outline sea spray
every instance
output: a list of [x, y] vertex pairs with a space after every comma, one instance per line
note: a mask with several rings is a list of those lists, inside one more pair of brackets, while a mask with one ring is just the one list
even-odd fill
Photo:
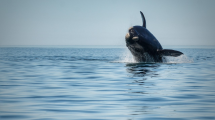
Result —
[[192, 63], [193, 61], [193, 59], [191, 58], [189, 58], [185, 55], [181, 55], [177, 57], [164, 56], [162, 59], [163, 59], [163, 63]]
[[125, 50], [121, 56], [120, 56], [118, 60], [112, 62], [126, 63], [137, 63], [133, 57], [133, 56], [130, 52], [129, 50]]

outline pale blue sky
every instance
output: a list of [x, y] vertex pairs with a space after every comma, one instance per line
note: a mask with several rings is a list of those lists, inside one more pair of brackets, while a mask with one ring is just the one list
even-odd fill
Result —
[[76, 0], [78, 1], [72, 0], [0, 0], [0, 45], [125, 45], [125, 35], [129, 27], [136, 25], [143, 25], [139, 11], [143, 12], [146, 18], [147, 29], [152, 32], [162, 45], [215, 45], [215, 0]]

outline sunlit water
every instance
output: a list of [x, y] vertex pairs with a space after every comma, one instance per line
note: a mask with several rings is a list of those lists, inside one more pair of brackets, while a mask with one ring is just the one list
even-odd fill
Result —
[[0, 119], [5, 120], [72, 120], [141, 120], [145, 119], [154, 120], [211, 120], [215, 119], [215, 48], [176, 48], [186, 55], [176, 58], [166, 58], [168, 62], [162, 63], [136, 63], [132, 58], [131, 54], [124, 48], [84, 48], [62, 47], [0, 47]]

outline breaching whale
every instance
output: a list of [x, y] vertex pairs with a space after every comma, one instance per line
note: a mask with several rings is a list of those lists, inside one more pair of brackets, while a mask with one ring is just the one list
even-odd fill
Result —
[[163, 62], [163, 56], [171, 56], [176, 57], [181, 55], [184, 53], [175, 50], [167, 49], [163, 49], [160, 43], [159, 42], [150, 31], [146, 29], [146, 21], [144, 16], [142, 12], [140, 10], [141, 18], [142, 16], [143, 25], [141, 26], [134, 26], [129, 28], [128, 32], [125, 37], [126, 45], [131, 52], [134, 58], [137, 62]]

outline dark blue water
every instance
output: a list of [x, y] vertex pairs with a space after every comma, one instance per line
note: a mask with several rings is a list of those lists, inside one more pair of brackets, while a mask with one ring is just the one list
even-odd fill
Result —
[[181, 51], [186, 55], [178, 58], [171, 58], [165, 63], [135, 63], [130, 56], [128, 51], [124, 48], [84, 48], [62, 47], [0, 47], [0, 119], [5, 120], [99, 120], [141, 120], [145, 119], [154, 120], [215, 120], [215, 48], [175, 48]]

